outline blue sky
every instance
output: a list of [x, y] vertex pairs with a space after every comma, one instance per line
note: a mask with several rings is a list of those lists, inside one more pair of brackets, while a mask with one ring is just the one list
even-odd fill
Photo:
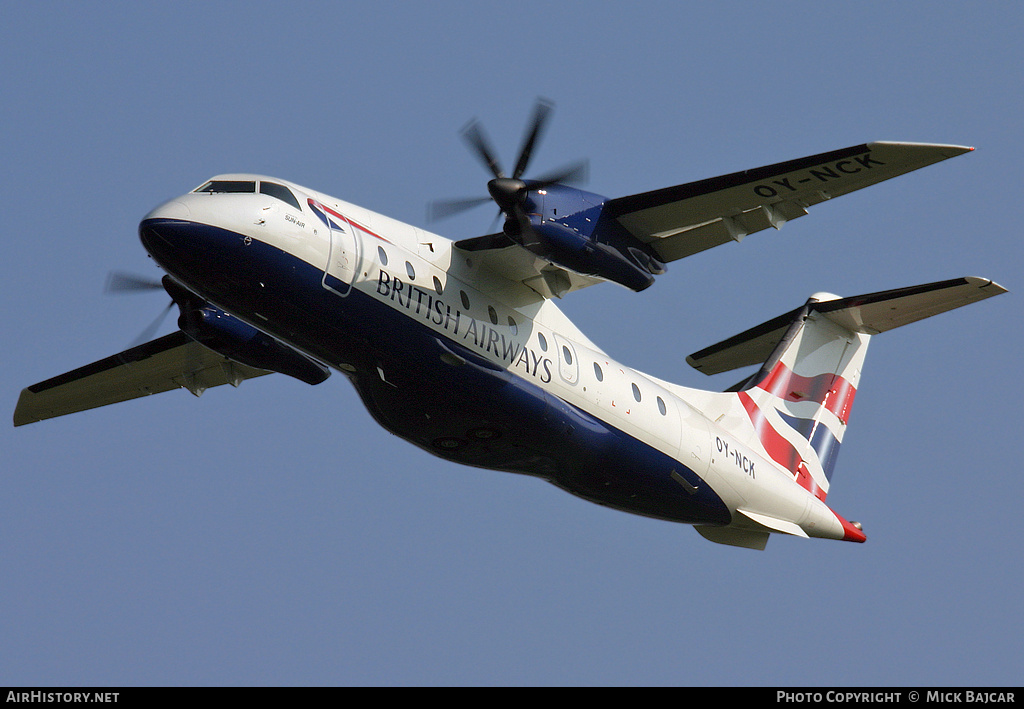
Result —
[[[2, 391], [11, 413], [21, 388], [126, 348], [166, 304], [162, 295], [104, 296], [103, 281], [112, 268], [159, 275], [137, 240], [137, 223], [149, 209], [221, 172], [254, 171], [287, 178], [424, 228], [427, 201], [482, 193], [487, 175], [458, 139], [457, 129], [478, 115], [509, 164], [536, 96], [554, 99], [557, 113], [532, 165], [535, 174], [585, 156], [592, 162], [588, 190], [615, 197], [880, 139], [976, 145], [977, 151], [815, 208], [807, 218], [671, 265], [669, 273], [641, 295], [608, 284], [566, 298], [563, 308], [599, 346], [642, 371], [689, 386], [725, 389], [737, 375], [707, 378], [686, 366], [685, 355], [794, 307], [820, 289], [848, 295], [966, 275], [992, 277], [1012, 293], [875, 338], [828, 499], [840, 514], [865, 524], [866, 545], [774, 537], [763, 554], [710, 544], [689, 528], [592, 506], [534, 479], [452, 466], [378, 429], [341, 375], [316, 387], [270, 376], [194, 398], [184, 390], [16, 429], [0, 429], [0, 685], [376, 684], [957, 685], [1019, 684], [1021, 661], [1020, 369], [1022, 245], [1019, 219], [1024, 11], [1019, 3], [487, 3], [433, 3], [9, 3], [0, 44], [0, 178], [6, 257], [1, 261]], [[483, 233], [494, 215], [485, 207], [432, 228], [455, 239]]]

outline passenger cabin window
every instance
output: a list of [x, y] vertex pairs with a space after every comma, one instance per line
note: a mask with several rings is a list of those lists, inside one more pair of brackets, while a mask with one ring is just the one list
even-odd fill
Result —
[[200, 193], [256, 193], [256, 185], [255, 181], [224, 180], [212, 180], [197, 189], [193, 192]]
[[378, 256], [381, 264], [385, 266], [388, 264], [388, 258], [386, 253], [382, 246], [378, 246]]
[[301, 212], [301, 206], [290, 189], [280, 184], [264, 181], [260, 181], [259, 193], [274, 197], [288, 204]]

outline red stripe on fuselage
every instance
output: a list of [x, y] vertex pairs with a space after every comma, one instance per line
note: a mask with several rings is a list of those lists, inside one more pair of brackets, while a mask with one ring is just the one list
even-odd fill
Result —
[[387, 243], [392, 243], [391, 241], [377, 234], [358, 222], [328, 207], [322, 203], [310, 199], [309, 203], [359, 229], [365, 233], [371, 236]]

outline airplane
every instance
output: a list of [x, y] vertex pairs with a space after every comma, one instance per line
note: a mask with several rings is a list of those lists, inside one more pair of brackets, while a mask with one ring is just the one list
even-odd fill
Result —
[[740, 382], [724, 391], [705, 391], [662, 381], [614, 360], [576, 327], [554, 302], [583, 288], [608, 281], [641, 292], [667, 271], [666, 264], [801, 217], [824, 201], [973, 150], [957, 145], [874, 142], [657, 190], [610, 199], [572, 186], [588, 171], [582, 162], [532, 180], [523, 178], [553, 105], [540, 99], [525, 132], [513, 171], [506, 175], [479, 121], [468, 123], [461, 135], [490, 173], [487, 197], [432, 203], [429, 215], [438, 219], [492, 201], [505, 221], [500, 231], [455, 241], [285, 180], [253, 174], [222, 174], [155, 208], [140, 221], [139, 240], [165, 274], [159, 283], [114, 273], [113, 290], [164, 289], [179, 310], [178, 330], [22, 390], [13, 416], [17, 426], [178, 388], [199, 396], [205, 389], [278, 372], [315, 386], [337, 371], [349, 378], [373, 418], [389, 432], [449, 462], [538, 477], [585, 500], [630, 513], [692, 525], [706, 540], [738, 547], [764, 549], [771, 534], [865, 542], [863, 526], [839, 515], [825, 503], [871, 336], [1007, 291], [989, 279], [966, 277], [848, 297], [816, 292], [796, 308], [687, 356], [687, 363], [707, 375], [751, 367]]

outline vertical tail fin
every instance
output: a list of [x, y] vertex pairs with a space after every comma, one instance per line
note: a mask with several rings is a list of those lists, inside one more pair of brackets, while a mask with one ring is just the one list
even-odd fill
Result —
[[838, 296], [820, 293], [812, 297], [793, 319], [776, 348], [757, 374], [736, 394], [749, 417], [755, 433], [771, 459], [792, 474], [797, 483], [823, 501], [826, 497], [840, 446], [846, 429], [870, 338], [869, 334], [851, 331], [833, 321], [815, 308], [820, 303], [839, 300]]
[[754, 443], [758, 442], [770, 459], [793, 475], [795, 481], [823, 501], [827, 495], [837, 455], [845, 433], [871, 336], [951, 309], [1006, 292], [1001, 286], [983, 278], [964, 278], [845, 298], [822, 293], [813, 296], [804, 306], [694, 354], [686, 361], [708, 375], [763, 362], [759, 371], [732, 389], [753, 427], [746, 430]]

